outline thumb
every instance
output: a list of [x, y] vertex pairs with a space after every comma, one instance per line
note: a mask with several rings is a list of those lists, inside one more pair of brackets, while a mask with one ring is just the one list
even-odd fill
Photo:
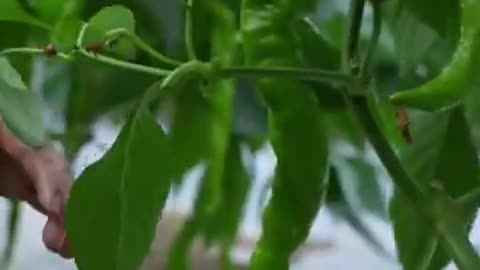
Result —
[[67, 235], [64, 227], [61, 222], [54, 218], [49, 218], [44, 228], [43, 233], [43, 241], [46, 247], [50, 250], [57, 253], [63, 257], [70, 258], [71, 256], [70, 248], [67, 239]]

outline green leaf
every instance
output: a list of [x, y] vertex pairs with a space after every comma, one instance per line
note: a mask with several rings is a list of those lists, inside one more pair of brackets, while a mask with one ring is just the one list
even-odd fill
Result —
[[173, 172], [174, 178], [180, 181], [181, 178], [186, 171], [208, 157], [209, 145], [208, 141], [209, 135], [209, 128], [206, 126], [213, 112], [213, 108], [205, 99], [202, 94], [201, 83], [195, 81], [188, 84], [175, 98], [175, 106], [171, 133], [172, 145], [176, 156]]
[[35, 5], [35, 10], [36, 10], [39, 17], [40, 18], [49, 23], [54, 24], [56, 23], [61, 16], [65, 5], [69, 2], [75, 1], [77, 0], [40, 0], [42, 1], [37, 1]]
[[15, 88], [21, 90], [27, 90], [27, 87], [23, 81], [21, 77], [21, 76], [10, 63], [9, 60], [5, 57], [0, 57], [0, 80], [9, 85], [10, 87]]
[[[302, 19], [295, 22], [293, 29], [297, 43], [302, 55], [302, 61], [307, 68], [321, 69], [326, 70], [338, 70], [340, 63], [340, 53], [337, 47], [308, 19]], [[330, 85], [321, 83], [310, 83], [315, 92], [319, 106], [325, 111], [326, 122], [330, 130], [331, 138], [338, 139], [343, 136], [358, 146], [364, 145], [363, 135], [357, 124], [352, 118], [347, 109], [347, 105], [344, 96]]]
[[[426, 188], [434, 183], [439, 183], [452, 198], [456, 198], [479, 186], [479, 167], [477, 154], [471, 138], [470, 131], [465, 119], [463, 107], [458, 107], [453, 110], [441, 113], [429, 114], [418, 113], [417, 117], [411, 117], [413, 144], [402, 151], [402, 158], [406, 167], [417, 182]], [[400, 260], [406, 270], [413, 269], [440, 269], [446, 265], [450, 258], [437, 246], [438, 238], [430, 224], [423, 224], [421, 216], [417, 212], [418, 206], [412, 205], [402, 196], [396, 192], [390, 206], [390, 215], [393, 222], [396, 241]], [[475, 213], [471, 211], [465, 225], [470, 227]]]
[[82, 22], [78, 19], [72, 17], [68, 17], [59, 21], [55, 26], [52, 32], [52, 39], [54, 46], [58, 51], [67, 53], [73, 50], [75, 47], [78, 35], [82, 26]]
[[99, 270], [133, 270], [138, 268], [149, 249], [156, 230], [156, 224], [169, 192], [171, 175], [170, 171], [171, 155], [168, 137], [157, 124], [149, 109], [149, 98], [153, 91], [158, 91], [156, 84], [147, 93], [138, 105], [136, 111], [130, 115], [120, 134], [112, 147], [102, 159], [88, 168], [84, 172], [74, 184], [68, 205], [67, 220], [67, 227], [74, 255], [80, 269]]
[[[400, 5], [402, 5], [416, 16], [420, 20], [434, 30], [441, 36], [454, 45], [459, 36], [460, 14], [460, 0], [448, 0], [444, 1], [428, 0], [421, 1], [411, 0], [402, 0]], [[434, 7], [434, 12], [432, 12], [432, 7]]]
[[311, 20], [304, 18], [304, 19], [295, 21], [293, 28], [295, 36], [299, 43], [300, 48], [301, 48], [304, 60], [309, 66], [315, 67], [320, 69], [333, 70], [338, 69], [341, 59], [339, 50], [332, 44], [325, 35], [321, 33]]
[[350, 143], [361, 149], [365, 146], [365, 137], [361, 129], [353, 115], [352, 115], [351, 111], [348, 110], [343, 112], [342, 111], [338, 111], [326, 114], [325, 117], [326, 127], [327, 127], [330, 139], [334, 141], [339, 141], [346, 140]]
[[437, 36], [435, 32], [427, 26], [423, 24], [410, 12], [407, 10], [401, 9], [397, 11], [392, 11], [392, 14], [386, 19], [391, 28], [395, 44], [396, 57], [400, 68], [400, 76], [404, 78], [416, 73], [418, 65], [423, 61], [425, 56], [436, 40]]
[[[394, 233], [398, 256], [402, 265], [404, 270], [427, 270], [438, 243], [438, 237], [432, 234], [433, 229], [429, 228], [429, 224], [424, 224], [419, 214], [415, 212], [415, 206], [411, 204], [409, 200], [397, 192], [390, 203], [390, 215], [393, 223]], [[443, 258], [443, 262], [445, 264], [449, 261]]]
[[386, 219], [387, 215], [386, 202], [386, 196], [378, 176], [376, 175], [375, 168], [365, 160], [361, 158], [351, 157], [347, 157], [343, 158], [338, 158], [333, 161], [338, 173], [338, 179], [347, 204], [356, 211], [366, 211], [382, 219]]
[[39, 27], [47, 30], [51, 29], [49, 25], [32, 16], [24, 10], [17, 0], [2, 0], [0, 3], [0, 21], [7, 21], [25, 23]]
[[257, 149], [261, 147], [265, 144], [268, 129], [267, 125], [268, 119], [268, 111], [257, 90], [253, 84], [245, 80], [240, 80], [237, 84], [234, 99], [233, 128], [233, 133], [248, 137], [250, 141], [249, 143], [252, 147]]
[[[88, 26], [83, 37], [82, 46], [87, 47], [93, 44], [104, 44], [107, 32], [116, 29], [125, 29], [132, 33], [135, 33], [135, 20], [134, 15], [130, 10], [125, 7], [117, 5], [113, 5], [102, 9], [88, 20]], [[120, 39], [114, 46], [113, 51], [124, 58], [132, 58], [135, 51], [134, 45], [128, 39]]]
[[39, 99], [33, 92], [28, 91], [20, 76], [10, 64], [6, 58], [0, 56], [0, 114], [8, 127], [17, 137], [30, 146], [41, 146], [46, 140], [46, 133], [43, 124], [43, 113]]
[[[338, 70], [340, 62], [340, 53], [317, 28], [311, 21], [307, 19], [295, 21], [293, 28], [302, 56], [302, 60], [308, 68], [312, 68], [326, 70]], [[320, 106], [324, 109], [335, 111], [342, 110], [346, 108], [345, 100], [342, 94], [334, 89], [329, 84], [315, 83], [311, 83], [314, 89]]]
[[386, 257], [391, 257], [391, 256], [383, 245], [379, 240], [377, 235], [371, 230], [361, 217], [361, 212], [357, 211], [347, 200], [339, 179], [339, 172], [341, 168], [337, 169], [335, 166], [331, 166], [328, 185], [328, 191], [326, 201], [326, 205], [332, 212], [334, 216], [344, 221], [363, 238], [365, 242], [371, 246], [379, 255]]
[[20, 223], [21, 205], [18, 201], [13, 200], [9, 200], [9, 209], [7, 221], [8, 221], [7, 230], [7, 239], [5, 248], [3, 252], [1, 264], [3, 269], [9, 269], [13, 255], [15, 250]]
[[152, 77], [146, 74], [120, 69], [107, 65], [99, 64], [92, 60], [84, 58], [80, 58], [73, 64], [72, 79], [72, 86], [66, 102], [66, 124], [67, 126], [66, 135], [68, 142], [67, 146], [69, 155], [74, 156], [77, 151], [88, 139], [89, 127], [97, 118], [103, 114], [108, 113], [124, 104], [128, 104], [134, 99], [144, 94], [137, 89], [144, 89], [153, 83]]

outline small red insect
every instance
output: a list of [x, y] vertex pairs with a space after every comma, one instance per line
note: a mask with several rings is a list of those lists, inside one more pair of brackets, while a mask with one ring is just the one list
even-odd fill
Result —
[[96, 55], [101, 52], [104, 48], [104, 44], [102, 43], [93, 43], [86, 46], [86, 50], [89, 52], [94, 53], [92, 54]]
[[51, 44], [50, 44], [43, 48], [43, 50], [44, 54], [48, 56], [53, 56], [57, 55], [58, 52], [56, 48]]
[[397, 124], [402, 136], [407, 144], [412, 144], [413, 141], [411, 135], [409, 125], [410, 127], [410, 122], [407, 115], [406, 110], [402, 107], [396, 111]]

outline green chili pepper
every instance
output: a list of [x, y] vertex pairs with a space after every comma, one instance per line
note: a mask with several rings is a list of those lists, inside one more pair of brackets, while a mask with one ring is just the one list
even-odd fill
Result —
[[476, 0], [461, 0], [461, 35], [456, 49], [450, 62], [436, 78], [418, 87], [393, 94], [390, 99], [392, 103], [402, 105], [427, 111], [438, 111], [450, 108], [458, 104], [469, 93], [469, 84], [475, 75], [473, 66], [476, 62], [475, 60], [479, 45], [478, 36], [480, 29], [480, 1]]
[[[250, 270], [268, 269], [282, 270], [289, 268], [289, 257], [306, 238], [313, 221], [321, 204], [325, 191], [328, 158], [327, 141], [315, 95], [311, 89], [303, 89], [309, 86], [301, 82], [281, 79], [260, 79], [257, 85], [269, 110], [269, 125], [270, 139], [277, 158], [276, 174], [272, 185], [272, 196], [264, 213], [262, 223], [263, 233], [252, 256]], [[258, 67], [295, 67], [301, 64], [296, 53], [295, 41], [291, 38], [293, 34], [290, 27], [296, 14], [299, 10], [294, 1], [243, 0], [241, 18], [245, 63]]]
[[232, 136], [229, 146], [227, 156], [224, 163], [224, 175], [222, 179], [222, 202], [215, 215], [209, 218], [209, 225], [206, 227], [205, 236], [207, 244], [214, 243], [219, 245], [221, 249], [221, 260], [223, 270], [235, 269], [231, 259], [230, 253], [235, 244], [238, 229], [243, 216], [244, 209], [252, 182], [248, 171], [243, 161], [241, 147], [244, 140], [238, 136]]
[[[188, 269], [187, 256], [195, 236], [200, 232], [205, 233], [211, 221], [215, 216], [222, 203], [222, 188], [225, 171], [225, 161], [228, 156], [228, 150], [232, 128], [232, 124], [234, 84], [232, 80], [216, 79], [210, 81], [204, 92], [209, 108], [209, 115], [204, 128], [208, 130], [208, 137], [204, 143], [208, 146], [206, 161], [207, 169], [202, 179], [195, 203], [193, 214], [185, 224], [173, 246], [168, 264], [168, 269]], [[220, 64], [230, 66], [234, 58], [235, 38], [235, 15], [222, 1], [210, 1], [206, 4], [214, 22], [212, 32], [211, 47], [212, 55], [216, 56]]]

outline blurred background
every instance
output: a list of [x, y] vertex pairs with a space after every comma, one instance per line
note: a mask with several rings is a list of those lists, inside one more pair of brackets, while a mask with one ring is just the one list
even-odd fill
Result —
[[[392, 230], [388, 216], [388, 202], [392, 194], [392, 187], [386, 173], [349, 113], [344, 110], [346, 104], [336, 96], [325, 96], [325, 112], [331, 144], [332, 168], [328, 198], [325, 205], [319, 213], [305, 246], [299, 250], [292, 260], [292, 269], [299, 270], [328, 269], [379, 269], [386, 270], [401, 269], [397, 261]], [[83, 59], [72, 64], [42, 57], [14, 56], [11, 60], [33, 90], [40, 95], [45, 106], [45, 122], [52, 136], [71, 161], [75, 177], [79, 175], [83, 169], [102, 157], [115, 140], [124, 117], [132, 102], [154, 81], [151, 77], [103, 65]], [[374, 67], [375, 83], [374, 87], [380, 96], [387, 95], [398, 88], [417, 84], [437, 74], [448, 60], [454, 48], [458, 34], [453, 27], [458, 16], [442, 16], [446, 13], [455, 14], [456, 10], [438, 8], [438, 15], [433, 19], [425, 17], [422, 9], [408, 1], [390, 0], [385, 6], [385, 25]], [[275, 157], [269, 145], [265, 143], [267, 113], [252, 84], [247, 81], [239, 81], [235, 99], [234, 131], [245, 142], [245, 159], [251, 180], [251, 186], [233, 257], [241, 270], [248, 260], [260, 231], [260, 216], [269, 195], [268, 189], [275, 167]], [[185, 59], [183, 40], [183, 24], [184, 4], [183, 0], [83, 0], [82, 18], [88, 18], [105, 5], [122, 4], [134, 11], [137, 22], [137, 33], [156, 48], [178, 59]], [[64, 260], [48, 252], [41, 243], [41, 229], [46, 219], [26, 205], [22, 204], [17, 213], [18, 226], [13, 243], [11, 270], [50, 269], [54, 270], [75, 269], [73, 262]], [[204, 168], [203, 164], [198, 164], [185, 174], [185, 181], [179, 189], [172, 191], [150, 255], [146, 259], [143, 270], [158, 269], [165, 261], [169, 244], [184, 220], [190, 214], [197, 186]], [[306, 16], [315, 24], [326, 42], [311, 61], [328, 58], [336, 60], [344, 33], [348, 0], [319, 0], [316, 10]], [[0, 34], [9, 37], [0, 39], [0, 49], [25, 45], [44, 46], [50, 39], [37, 31], [15, 23], [0, 22]], [[63, 4], [63, 0], [22, 0], [22, 6], [46, 21], [55, 21], [55, 6]], [[219, 265], [218, 253], [198, 243], [193, 250], [192, 258], [194, 270], [213, 269]], [[195, 43], [201, 59], [208, 59], [208, 20], [200, 14], [195, 19]], [[477, 90], [467, 102], [467, 110], [476, 145], [480, 143], [480, 98]], [[394, 123], [394, 111], [379, 101], [384, 127], [393, 145], [402, 145], [402, 139]], [[195, 104], [195, 100], [168, 100], [159, 110], [158, 120], [167, 131], [171, 128], [176, 105]], [[12, 202], [1, 199], [0, 214], [6, 216], [0, 224], [1, 248], [5, 249], [11, 229]], [[474, 244], [479, 244], [480, 226], [478, 219], [470, 236]], [[367, 9], [364, 31], [366, 41], [371, 28], [371, 11]], [[136, 62], [154, 65], [147, 56], [139, 52], [135, 57]], [[229, 0], [234, 7], [240, 1]]]

